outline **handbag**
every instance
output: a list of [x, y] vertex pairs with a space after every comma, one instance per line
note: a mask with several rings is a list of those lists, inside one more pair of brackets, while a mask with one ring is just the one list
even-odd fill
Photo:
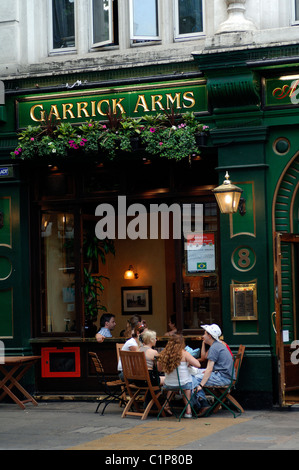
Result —
[[148, 371], [150, 372], [149, 373], [152, 385], [155, 386], [161, 385], [160, 384], [160, 375], [157, 367], [157, 363], [156, 360], [154, 360], [153, 365], [153, 369]]

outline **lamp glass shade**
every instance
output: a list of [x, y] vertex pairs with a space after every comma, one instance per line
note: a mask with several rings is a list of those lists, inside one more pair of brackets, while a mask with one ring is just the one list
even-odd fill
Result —
[[132, 268], [131, 265], [127, 271], [125, 271], [124, 278], [125, 279], [129, 280], [134, 279], [134, 273]]
[[216, 200], [218, 204], [220, 211], [225, 214], [233, 213], [237, 212], [241, 195], [241, 192], [237, 192], [233, 192], [219, 193], [215, 193]]
[[227, 172], [223, 184], [214, 189], [213, 191], [221, 213], [228, 214], [237, 212], [240, 200], [241, 195], [243, 191], [242, 189], [234, 185], [229, 181], [229, 176]]

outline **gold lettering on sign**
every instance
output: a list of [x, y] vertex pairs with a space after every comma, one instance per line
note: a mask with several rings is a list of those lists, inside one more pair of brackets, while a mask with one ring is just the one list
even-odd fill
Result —
[[96, 106], [96, 101], [91, 101], [92, 111], [91, 116], [94, 117], [96, 116], [96, 108], [95, 104]]
[[101, 108], [102, 104], [103, 103], [107, 103], [108, 107], [109, 110], [109, 100], [101, 100], [100, 102], [99, 100], [97, 107], [97, 111], [100, 115], [105, 116], [108, 114], [106, 113], [104, 113]]
[[163, 96], [161, 95], [153, 95], [151, 96], [152, 102], [152, 111], [156, 111], [156, 106], [157, 104], [160, 109], [160, 110], [164, 110], [164, 108], [161, 102], [163, 98]]
[[[120, 112], [123, 115], [131, 111], [126, 109], [126, 97], [119, 98], [107, 97], [106, 99], [85, 101], [54, 103], [48, 103], [46, 109], [44, 109], [45, 103], [34, 104], [30, 109], [30, 117], [33, 122], [43, 122], [47, 119], [51, 120], [54, 116], [58, 120], [69, 120], [94, 118], [98, 116], [106, 117], [111, 109], [112, 115], [116, 115]], [[196, 100], [192, 91], [187, 91], [183, 93], [181, 92], [148, 95], [140, 94], [136, 96], [136, 102], [133, 114], [143, 114], [151, 112], [157, 112], [171, 109], [172, 108], [179, 110], [183, 108], [188, 109], [193, 108], [196, 104]]]
[[52, 117], [55, 116], [57, 120], [61, 120], [61, 118], [58, 111], [57, 105], [51, 105], [50, 112], [48, 118], [49, 121], [51, 121]]
[[171, 109], [170, 103], [172, 106], [176, 101], [177, 103], [176, 108], [179, 109], [181, 109], [181, 93], [176, 93], [174, 99], [171, 94], [166, 94], [167, 102], [167, 109]]
[[90, 117], [88, 112], [86, 108], [87, 108], [88, 104], [88, 102], [78, 102], [77, 105], [77, 117], [80, 118], [82, 117], [82, 113], [81, 115], [82, 111], [87, 119], [88, 118]]
[[68, 103], [64, 103], [62, 104], [63, 114], [62, 113], [64, 121], [66, 118], [67, 120], [67, 114], [69, 115], [70, 119], [75, 119], [75, 117], [72, 111], [73, 105], [74, 104]]
[[134, 111], [134, 113], [137, 113], [138, 111], [138, 107], [141, 106], [142, 106], [145, 112], [149, 112], [150, 111], [149, 109], [144, 95], [138, 95], [138, 97], [136, 105]]
[[192, 103], [188, 106], [184, 103], [183, 106], [185, 108], [191, 108], [195, 106], [195, 102], [194, 93], [192, 92], [185, 92], [183, 95], [184, 102], [185, 101]]
[[[46, 121], [45, 120], [45, 111], [43, 110], [43, 106], [42, 104], [39, 104], [32, 106], [30, 110], [30, 117], [33, 121], [38, 122]], [[40, 118], [37, 118], [35, 115], [35, 111], [38, 107], [39, 108], [42, 110], [40, 114]]]
[[122, 114], [125, 114], [125, 110], [121, 104], [121, 103], [124, 99], [125, 98], [120, 98], [118, 101], [118, 103], [116, 99], [112, 99], [113, 109], [113, 114], [117, 114], [117, 109], [118, 107]]

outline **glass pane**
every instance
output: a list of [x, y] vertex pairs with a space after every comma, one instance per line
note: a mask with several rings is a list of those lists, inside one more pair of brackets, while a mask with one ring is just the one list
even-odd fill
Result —
[[299, 0], [295, 0], [295, 21], [299, 21]]
[[52, 0], [52, 7], [53, 29], [53, 49], [72, 47], [76, 46], [75, 45], [75, 30], [74, 7], [74, 0]]
[[158, 37], [158, 25], [157, 0], [133, 0], [132, 4], [133, 6], [133, 37]]
[[178, 0], [179, 4], [178, 8], [179, 14], [179, 34], [186, 34], [202, 32], [203, 31], [202, 16], [202, 0]]
[[109, 29], [111, 11], [109, 10], [112, 6], [112, 2], [108, 0], [93, 0], [93, 44], [95, 44], [110, 41], [110, 27]]
[[217, 233], [218, 224], [217, 221], [217, 207], [216, 202], [205, 202], [203, 205], [203, 233], [192, 233], [185, 243], [183, 253], [183, 325], [185, 329], [199, 329], [201, 325], [215, 323], [221, 325], [220, 293], [219, 286]]
[[72, 213], [54, 212], [44, 212], [42, 215], [41, 238], [42, 252], [42, 283], [43, 301], [42, 332], [48, 333], [74, 331], [76, 330], [75, 291], [74, 236], [74, 216]]

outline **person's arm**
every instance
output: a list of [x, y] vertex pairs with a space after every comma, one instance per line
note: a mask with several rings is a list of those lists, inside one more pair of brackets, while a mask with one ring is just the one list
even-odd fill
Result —
[[202, 342], [201, 353], [200, 360], [203, 361], [207, 360], [208, 352], [206, 350], [205, 344], [203, 340]]
[[197, 389], [198, 391], [198, 387], [200, 387], [202, 388], [207, 382], [213, 370], [214, 366], [215, 363], [213, 361], [209, 360], [207, 366], [207, 367], [204, 373], [200, 384], [198, 385]]
[[97, 332], [96, 337], [97, 342], [101, 342], [100, 343], [104, 341], [105, 337], [99, 333], [98, 334]]
[[199, 363], [198, 359], [194, 358], [189, 352], [184, 350], [183, 355], [184, 360], [190, 365], [196, 367], [196, 368], [200, 368], [201, 366], [200, 361]]

